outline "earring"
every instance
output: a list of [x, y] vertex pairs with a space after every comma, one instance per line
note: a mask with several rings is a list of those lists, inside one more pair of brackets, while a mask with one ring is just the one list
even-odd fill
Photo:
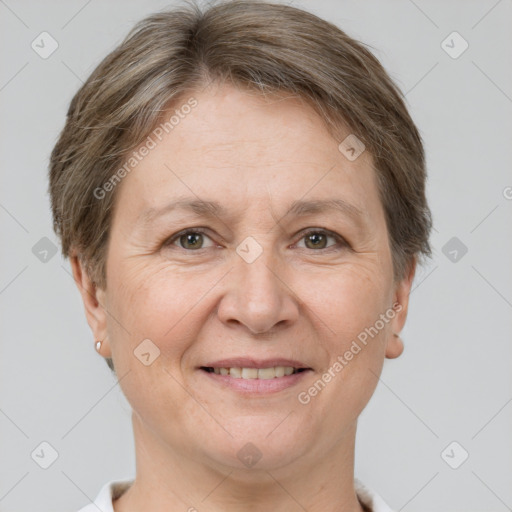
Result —
[[96, 344], [96, 350], [99, 352], [101, 348], [102, 342], [103, 341], [97, 341]]

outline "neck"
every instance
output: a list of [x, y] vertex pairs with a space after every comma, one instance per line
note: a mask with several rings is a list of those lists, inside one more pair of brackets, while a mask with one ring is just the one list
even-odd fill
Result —
[[304, 511], [313, 512], [364, 512], [354, 490], [353, 468], [356, 424], [352, 426], [329, 452], [327, 457], [322, 454], [320, 458], [313, 453], [299, 458], [290, 465], [268, 469], [242, 469], [219, 465], [206, 459], [200, 460], [183, 451], [173, 450], [142, 423], [138, 415], [132, 414], [136, 449], [137, 475], [133, 484], [114, 504], [114, 512], [133, 512], [144, 509], [159, 512], [171, 510], [182, 510], [190, 512], [232, 512], [236, 511], [265, 512], [269, 510], [276, 512]]

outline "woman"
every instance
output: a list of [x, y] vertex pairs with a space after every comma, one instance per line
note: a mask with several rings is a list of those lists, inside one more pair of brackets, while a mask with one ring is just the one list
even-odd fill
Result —
[[135, 481], [109, 481], [94, 502], [83, 509], [121, 512], [177, 510], [200, 511], [389, 511], [389, 506], [354, 477], [354, 449], [357, 420], [375, 389], [385, 358], [398, 358], [404, 347], [399, 335], [406, 319], [409, 295], [418, 259], [429, 254], [430, 213], [425, 197], [425, 163], [421, 138], [395, 85], [372, 54], [336, 27], [304, 11], [287, 6], [253, 1], [220, 3], [203, 11], [192, 6], [154, 15], [140, 22], [120, 46], [107, 56], [72, 99], [65, 127], [51, 156], [50, 187], [55, 228], [69, 257], [98, 351], [114, 371], [131, 406], [137, 459]]

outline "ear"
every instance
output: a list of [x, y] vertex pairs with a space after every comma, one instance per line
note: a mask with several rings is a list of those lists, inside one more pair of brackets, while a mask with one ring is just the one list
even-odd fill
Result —
[[95, 341], [102, 341], [100, 353], [105, 358], [111, 357], [111, 350], [107, 335], [107, 312], [105, 308], [105, 291], [98, 287], [89, 276], [80, 258], [75, 253], [70, 256], [71, 266], [75, 282], [80, 292], [84, 306], [87, 321], [94, 335]]
[[405, 324], [407, 316], [410, 292], [416, 269], [417, 261], [415, 257], [409, 265], [402, 280], [396, 283], [393, 300], [393, 308], [395, 311], [395, 315], [391, 322], [391, 332], [389, 332], [385, 356], [390, 359], [396, 358], [400, 356], [404, 349], [403, 342], [399, 335]]

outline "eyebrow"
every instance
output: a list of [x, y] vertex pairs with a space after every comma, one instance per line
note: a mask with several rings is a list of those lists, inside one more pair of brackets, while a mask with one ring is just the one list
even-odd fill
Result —
[[[171, 202], [162, 207], [153, 207], [143, 211], [136, 221], [146, 224], [151, 222], [158, 218], [175, 210], [182, 210], [189, 211], [199, 216], [210, 218], [227, 216], [228, 212], [221, 204], [215, 201], [211, 201], [194, 198], [183, 198]], [[351, 218], [357, 222], [361, 222], [364, 216], [363, 211], [358, 207], [339, 198], [334, 199], [294, 200], [287, 212], [282, 218], [290, 215], [299, 217], [331, 211], [336, 211]]]

